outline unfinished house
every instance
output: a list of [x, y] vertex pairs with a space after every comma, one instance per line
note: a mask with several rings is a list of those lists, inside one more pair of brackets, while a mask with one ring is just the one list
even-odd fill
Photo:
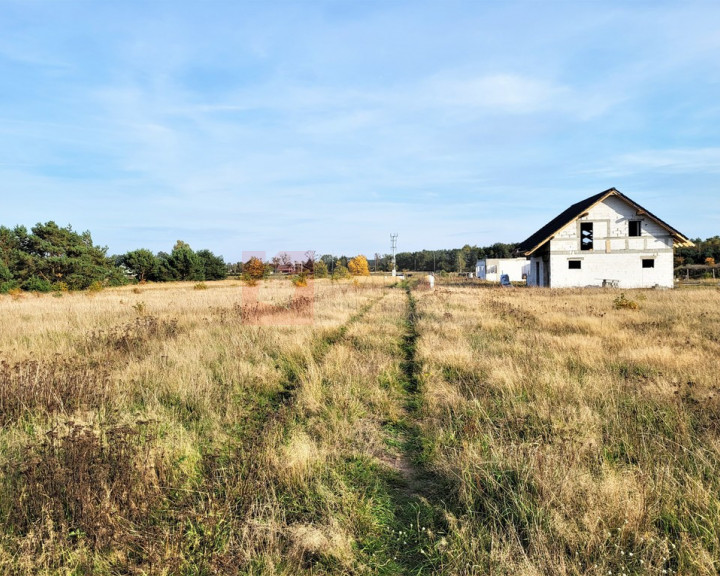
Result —
[[486, 259], [478, 260], [476, 266], [476, 278], [499, 283], [501, 275], [506, 274], [511, 282], [521, 282], [525, 280], [529, 272], [529, 261], [525, 258], [498, 258], [494, 259]]
[[673, 287], [673, 247], [694, 246], [690, 239], [613, 187], [571, 206], [532, 235], [518, 246], [517, 253], [529, 259], [528, 285], [557, 288], [562, 287], [607, 286], [626, 288]]

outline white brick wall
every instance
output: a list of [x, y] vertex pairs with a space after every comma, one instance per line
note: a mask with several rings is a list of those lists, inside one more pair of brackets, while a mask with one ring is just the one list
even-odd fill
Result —
[[[604, 280], [615, 280], [621, 288], [634, 288], [658, 286], [673, 287], [673, 240], [666, 230], [615, 196], [611, 196], [591, 209], [588, 214], [564, 227], [550, 242], [550, 287], [601, 286]], [[593, 250], [580, 250], [580, 222], [593, 222]], [[629, 237], [629, 220], [641, 220], [641, 237]], [[535, 265], [531, 264], [529, 284], [538, 285], [535, 275]], [[580, 260], [581, 269], [569, 269], [568, 260]], [[654, 259], [654, 268], [643, 268], [642, 259]]]
[[[635, 288], [659, 286], [673, 288], [673, 252], [647, 253], [591, 253], [585, 252], [581, 255], [574, 256], [558, 255], [551, 255], [550, 264], [551, 287], [557, 288], [564, 287], [601, 286], [604, 280], [613, 280], [618, 282], [618, 286], [622, 288]], [[568, 263], [569, 259], [581, 259], [581, 269], [569, 269]], [[642, 268], [642, 259], [654, 259], [655, 268]]]
[[[514, 258], [512, 259], [493, 259], [479, 260], [476, 269], [476, 277], [485, 280], [499, 282], [501, 274], [508, 274], [510, 280], [519, 282], [523, 280], [523, 275], [528, 274], [529, 266], [528, 260], [521, 258]], [[484, 266], [480, 265], [484, 262]]]

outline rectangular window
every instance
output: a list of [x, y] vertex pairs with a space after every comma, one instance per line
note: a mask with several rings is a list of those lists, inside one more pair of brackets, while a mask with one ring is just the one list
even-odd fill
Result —
[[580, 225], [581, 250], [593, 250], [593, 222], [581, 222]]
[[642, 268], [654, 268], [655, 259], [642, 259]]
[[641, 221], [637, 220], [632, 220], [634, 221], [629, 221], [629, 237], [637, 237], [641, 236]]
[[581, 260], [569, 260], [568, 263], [568, 268], [571, 269], [581, 269]]

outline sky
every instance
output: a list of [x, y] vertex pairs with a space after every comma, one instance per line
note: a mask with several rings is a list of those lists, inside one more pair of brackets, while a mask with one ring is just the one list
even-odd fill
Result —
[[299, 0], [292, 1], [150, 0], [0, 0], [0, 226], [28, 226], [49, 221], [92, 233], [93, 240], [114, 255], [140, 248], [169, 252], [179, 239], [237, 262], [249, 251], [264, 251], [268, 258], [282, 251], [372, 255], [390, 252], [390, 233], [397, 233], [399, 252], [522, 241], [570, 205], [613, 186], [692, 239], [720, 235], [720, 1], [609, 1]]

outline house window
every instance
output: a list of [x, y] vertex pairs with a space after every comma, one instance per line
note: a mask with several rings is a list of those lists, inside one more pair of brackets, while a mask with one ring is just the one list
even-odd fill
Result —
[[655, 260], [653, 259], [642, 259], [642, 268], [654, 268]]
[[641, 236], [641, 220], [630, 220], [629, 223], [629, 237], [637, 237]]
[[568, 260], [568, 268], [571, 269], [581, 269], [581, 260]]
[[593, 222], [581, 222], [580, 225], [581, 250], [593, 250]]

